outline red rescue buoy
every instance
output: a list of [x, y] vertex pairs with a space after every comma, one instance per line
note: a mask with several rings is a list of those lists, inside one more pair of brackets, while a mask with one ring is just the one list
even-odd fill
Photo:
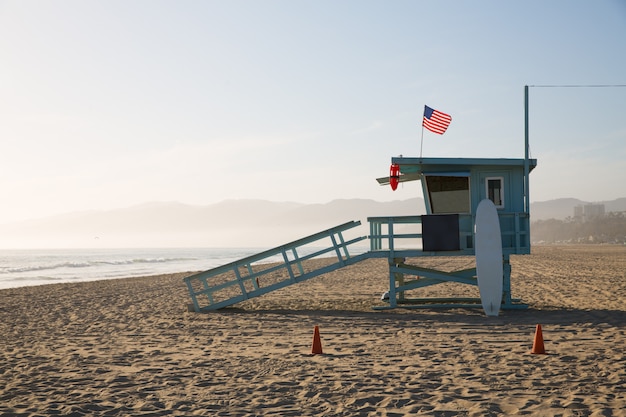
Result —
[[392, 163], [390, 167], [390, 184], [391, 188], [395, 191], [397, 189], [399, 181], [400, 173], [400, 168], [398, 164]]

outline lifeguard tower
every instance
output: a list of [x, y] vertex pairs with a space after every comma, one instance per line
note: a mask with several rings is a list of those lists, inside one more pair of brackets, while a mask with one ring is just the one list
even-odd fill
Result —
[[[506, 309], [527, 307], [512, 298], [510, 283], [510, 255], [530, 254], [530, 224], [528, 194], [528, 174], [536, 165], [536, 160], [522, 159], [450, 158], [419, 158], [393, 157], [391, 163], [390, 176], [377, 179], [380, 184], [395, 187], [399, 183], [417, 180], [421, 182], [427, 214], [422, 216], [370, 217], [370, 252], [384, 252], [389, 260], [389, 290], [383, 297], [390, 305], [378, 308], [413, 307], [471, 307], [480, 306], [480, 299], [460, 298], [406, 298], [405, 293], [410, 290], [448, 282], [477, 285], [476, 267], [447, 272], [407, 264], [405, 259], [429, 256], [476, 256], [476, 235], [475, 230], [477, 207], [483, 199], [490, 199], [496, 207], [501, 236], [503, 271], [501, 308]], [[416, 231], [408, 232], [412, 226], [418, 225]]]
[[[481, 307], [481, 298], [442, 297], [434, 298], [411, 298], [406, 295], [408, 291], [444, 283], [479, 285], [476, 266], [454, 271], [445, 271], [419, 266], [419, 259], [425, 257], [476, 256], [476, 214], [481, 201], [490, 199], [496, 210], [501, 244], [502, 280], [499, 309], [525, 308], [527, 306], [512, 297], [510, 281], [510, 255], [530, 254], [530, 226], [528, 192], [529, 173], [538, 163], [533, 159], [426, 158], [392, 157], [390, 176], [376, 179], [382, 185], [420, 180], [422, 186], [426, 209], [426, 215], [375, 217], [369, 217], [369, 235], [346, 239], [344, 233], [361, 225], [359, 221], [351, 221], [275, 248], [184, 278], [193, 303], [189, 306], [196, 312], [220, 309], [370, 258], [387, 258], [389, 263], [389, 289], [386, 293], [384, 305], [373, 307], [377, 309], [396, 308]], [[369, 239], [369, 251], [355, 255], [351, 251], [355, 244]], [[324, 262], [311, 265], [308, 261], [319, 258]], [[304, 247], [316, 249], [304, 253]]]
[[[529, 158], [528, 133], [528, 87], [525, 87], [525, 157], [521, 159], [391, 157], [390, 176], [377, 179], [380, 184], [393, 186], [409, 181], [421, 181], [426, 210], [426, 215], [377, 217], [369, 217], [369, 235], [346, 239], [344, 233], [359, 226], [359, 221], [352, 221], [234, 262], [184, 278], [192, 301], [191, 307], [197, 312], [220, 309], [370, 258], [387, 258], [389, 265], [389, 289], [383, 297], [385, 305], [373, 307], [378, 309], [395, 308], [482, 307], [488, 315], [497, 315], [499, 310], [528, 307], [512, 297], [510, 256], [530, 254], [529, 174], [537, 166], [537, 160]], [[481, 298], [458, 297], [410, 298], [406, 292], [444, 283], [455, 283], [480, 286]], [[456, 256], [476, 256], [476, 267], [447, 271], [419, 266], [419, 259], [426, 257], [452, 257]], [[486, 309], [482, 281], [477, 273], [478, 260], [488, 258], [488, 268], [480, 267], [490, 275], [489, 295], [491, 310]], [[365, 239], [369, 240], [369, 251], [355, 255], [349, 251]], [[492, 225], [487, 228], [481, 227], [480, 239], [477, 230], [478, 223]], [[324, 262], [308, 263], [315, 258], [322, 258]], [[492, 231], [486, 240], [484, 230]], [[482, 222], [487, 211], [489, 222]]]

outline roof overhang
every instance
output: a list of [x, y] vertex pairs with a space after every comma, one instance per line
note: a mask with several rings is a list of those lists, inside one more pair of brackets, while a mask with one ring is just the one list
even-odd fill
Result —
[[[525, 163], [525, 159], [495, 158], [426, 158], [404, 157], [392, 157], [392, 164], [398, 164], [400, 167], [400, 173], [399, 182], [403, 182], [420, 180], [423, 174], [451, 175], [452, 172], [462, 173], [469, 172], [472, 167], [479, 167], [487, 169], [494, 168], [517, 167], [523, 168]], [[376, 179], [380, 185], [389, 185], [389, 177], [381, 177]], [[537, 159], [528, 159], [529, 172], [533, 170], [537, 164]]]

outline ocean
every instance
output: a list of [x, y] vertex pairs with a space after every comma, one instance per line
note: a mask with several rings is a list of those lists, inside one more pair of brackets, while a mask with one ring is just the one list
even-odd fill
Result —
[[0, 289], [47, 284], [89, 281], [193, 271], [202, 271], [238, 260], [264, 250], [263, 248], [182, 248], [162, 249], [98, 249], [0, 250]]

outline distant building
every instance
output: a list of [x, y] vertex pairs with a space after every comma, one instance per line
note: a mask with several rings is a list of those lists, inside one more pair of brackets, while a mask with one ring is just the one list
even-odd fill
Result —
[[605, 216], [605, 208], [604, 204], [586, 204], [584, 205], [579, 205], [574, 207], [574, 220], [584, 222], [597, 218]]

